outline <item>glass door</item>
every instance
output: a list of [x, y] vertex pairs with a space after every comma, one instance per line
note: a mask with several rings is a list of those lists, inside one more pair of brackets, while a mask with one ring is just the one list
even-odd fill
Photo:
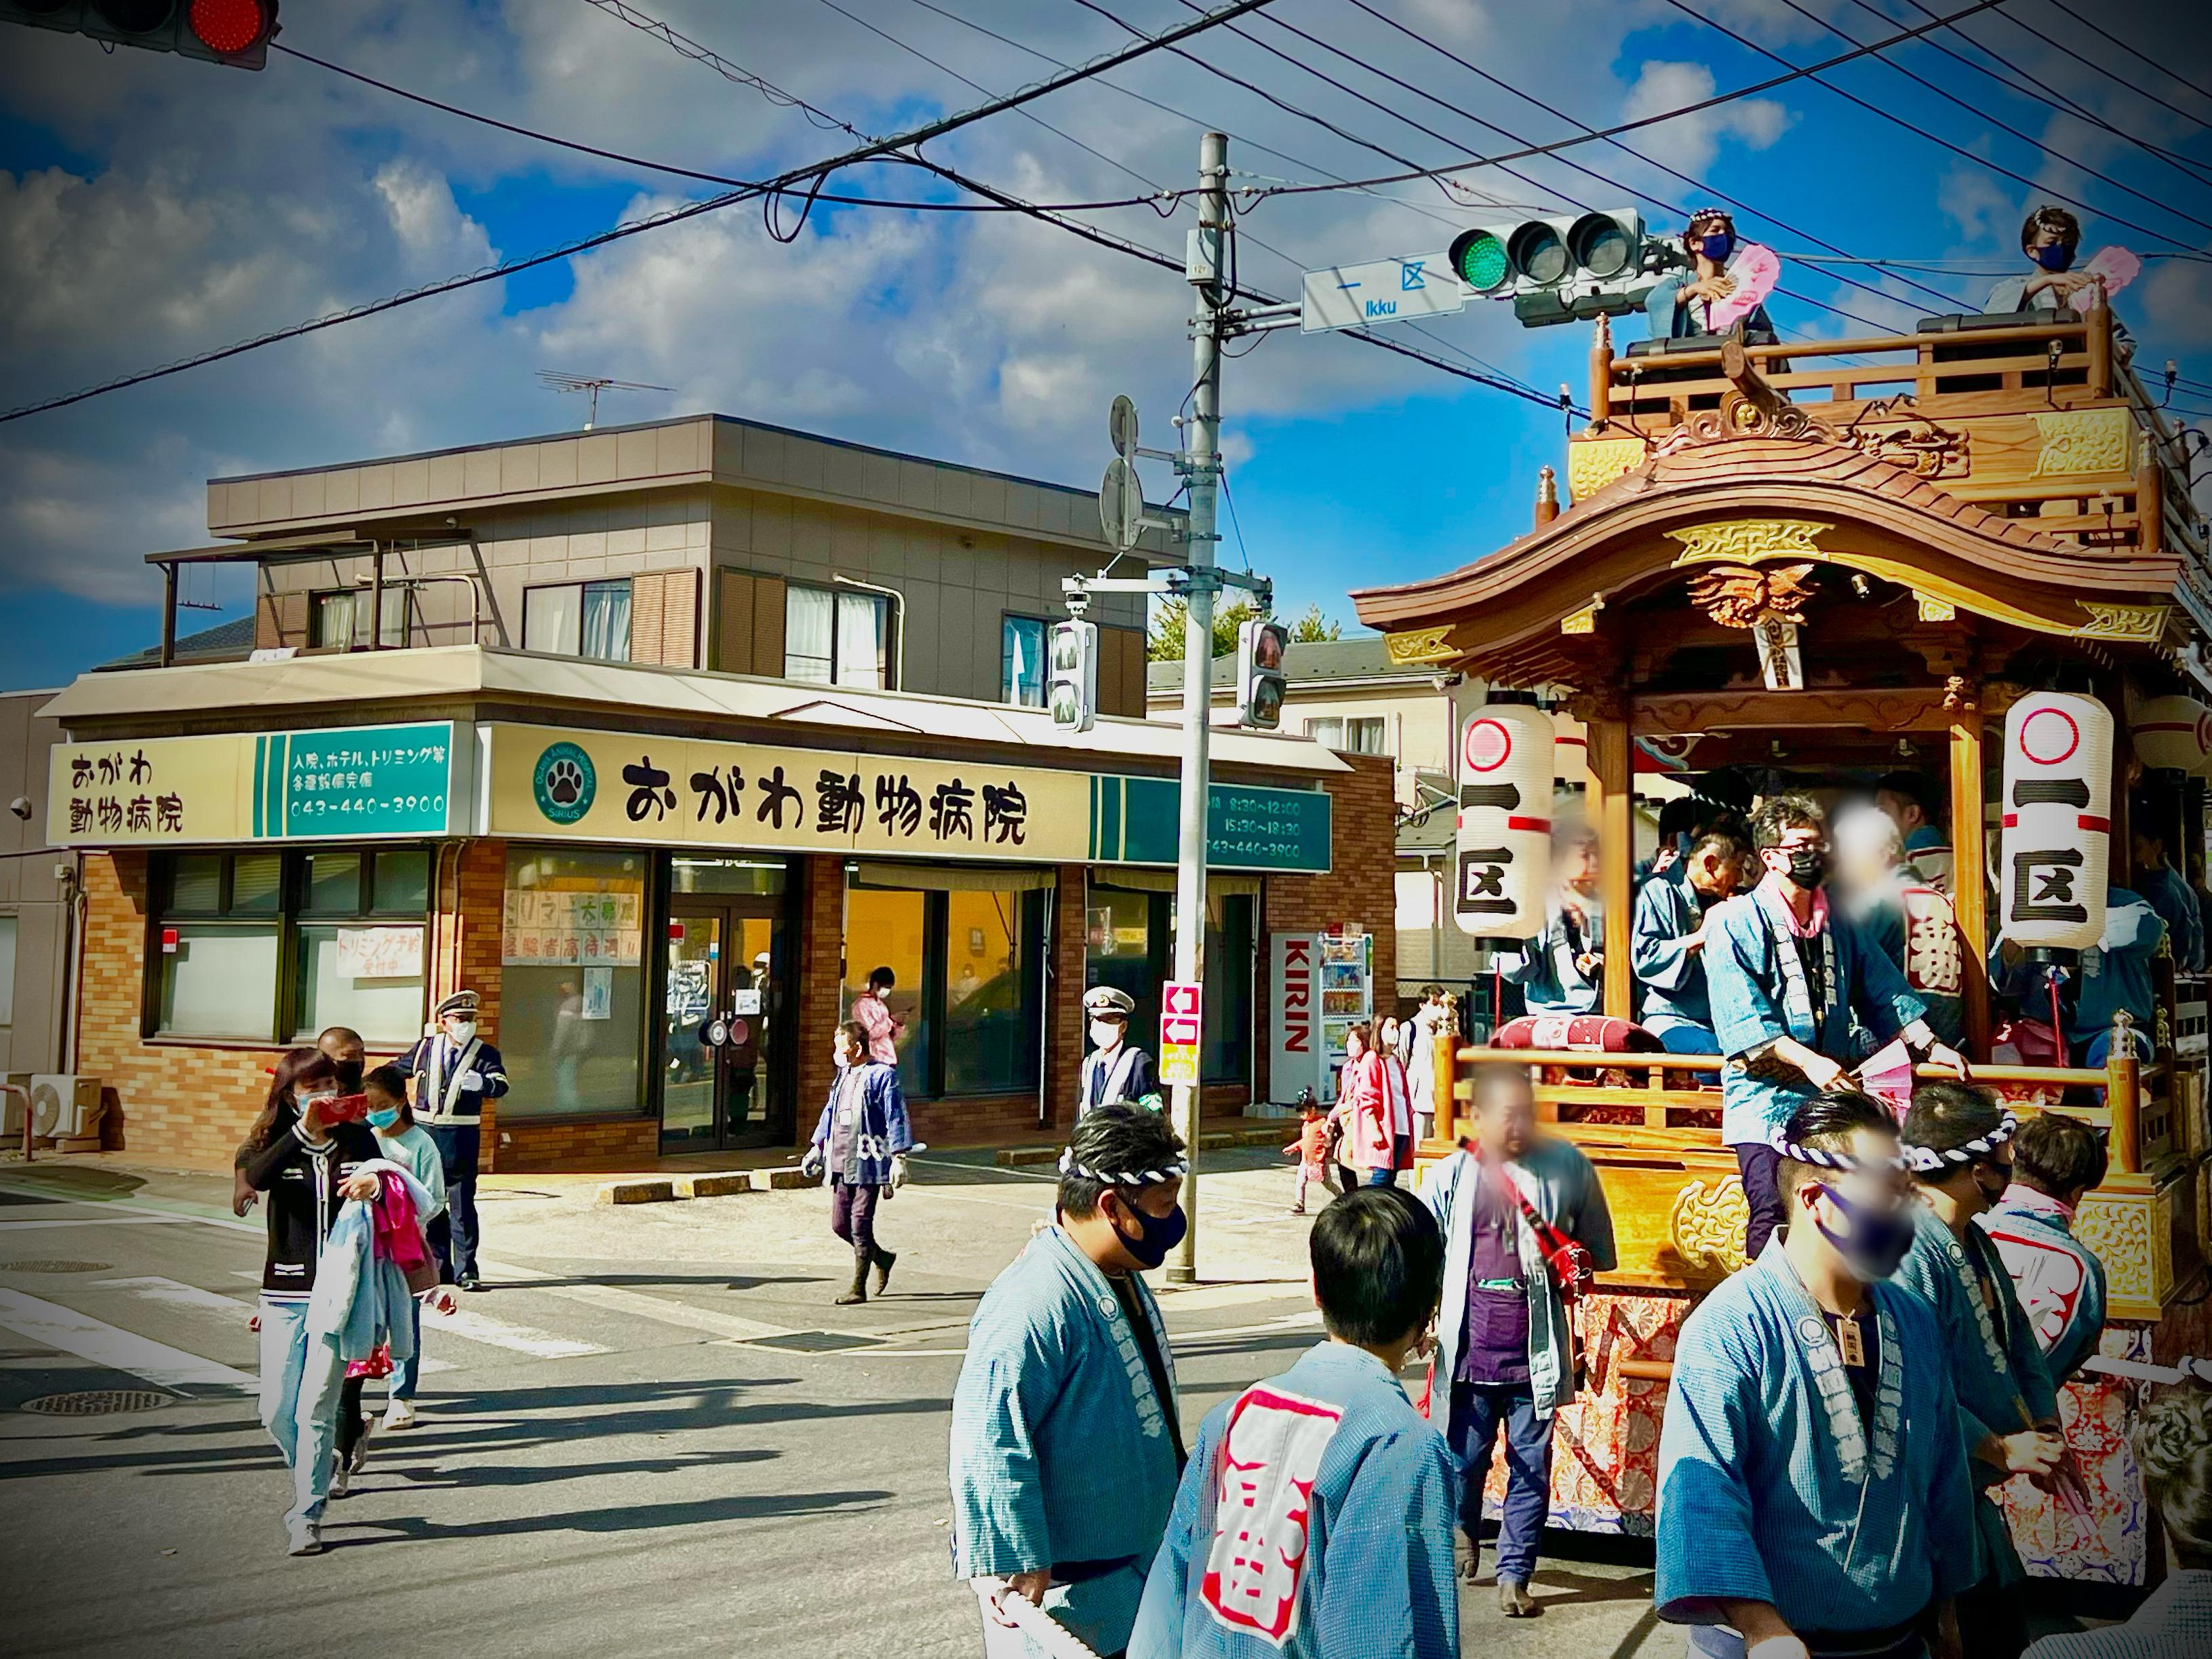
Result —
[[756, 900], [706, 898], [672, 895], [660, 1024], [661, 1142], [664, 1152], [732, 1150], [778, 1144], [790, 1139], [793, 1125], [777, 1026], [787, 1000], [780, 993], [785, 958], [784, 927], [774, 904]]

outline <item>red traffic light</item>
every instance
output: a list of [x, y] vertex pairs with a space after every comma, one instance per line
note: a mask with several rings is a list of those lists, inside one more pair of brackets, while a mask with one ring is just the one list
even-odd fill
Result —
[[270, 31], [276, 7], [267, 0], [191, 0], [187, 23], [194, 37], [211, 52], [226, 56], [242, 52], [263, 40]]

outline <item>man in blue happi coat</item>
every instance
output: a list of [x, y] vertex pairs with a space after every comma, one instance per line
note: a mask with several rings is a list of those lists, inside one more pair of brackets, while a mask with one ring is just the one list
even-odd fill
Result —
[[2132, 810], [2136, 815], [2132, 833], [2133, 886], [2165, 924], [2176, 971], [2200, 975], [2206, 968], [2206, 934], [2203, 917], [2197, 893], [2169, 860], [2165, 837], [2149, 826], [2150, 811], [2148, 802], [2138, 802]]
[[1444, 1243], [1431, 1213], [1413, 1195], [1389, 1187], [1354, 1190], [1324, 1209], [1310, 1233], [1311, 1285], [1328, 1337], [1288, 1370], [1216, 1407], [1202, 1423], [1128, 1646], [1131, 1659], [1457, 1659], [1461, 1648], [1452, 1538], [1460, 1473], [1441, 1435], [1411, 1407], [1398, 1376], [1437, 1310]]
[[1501, 1610], [1509, 1617], [1528, 1617], [1541, 1610], [1528, 1591], [1550, 1504], [1555, 1418], [1579, 1386], [1570, 1311], [1528, 1218], [1528, 1212], [1583, 1247], [1594, 1272], [1614, 1270], [1618, 1261], [1608, 1206], [1594, 1166], [1571, 1142], [1539, 1134], [1529, 1069], [1523, 1066], [1486, 1064], [1474, 1073], [1472, 1134], [1430, 1172], [1424, 1193], [1446, 1240], [1445, 1276], [1430, 1411], [1465, 1472], [1460, 1519], [1467, 1551], [1462, 1576], [1477, 1576], [1486, 1481], [1502, 1430], [1509, 1476], [1500, 1512], [1495, 1574]]
[[1720, 907], [1709, 920], [1705, 964], [1720, 1050], [1727, 1058], [1723, 1074], [1723, 1141], [1735, 1150], [1750, 1211], [1747, 1254], [1755, 1261], [1784, 1215], [1773, 1139], [1791, 1111], [1810, 1096], [1835, 1088], [1863, 1058], [1853, 1018], [1879, 1045], [1901, 1036], [1916, 1052], [1964, 1078], [1967, 1063], [1925, 1024], [1925, 1006], [1891, 960], [1823, 890], [1830, 859], [1826, 819], [1819, 805], [1803, 795], [1781, 795], [1765, 801], [1753, 818], [1752, 842], [1765, 873], [1755, 890]]
[[1584, 823], [1558, 824], [1552, 837], [1556, 885], [1547, 902], [1547, 918], [1540, 932], [1515, 951], [1501, 952], [1496, 958], [1496, 969], [1504, 981], [1521, 987], [1529, 1014], [1586, 1015], [1598, 1006], [1603, 985], [1603, 912], [1599, 890], [1599, 843], [1595, 830]]
[[2017, 1298], [2044, 1355], [2053, 1385], [2063, 1385], [2099, 1348], [2108, 1308], [2106, 1273], [2100, 1259], [2075, 1236], [2072, 1221], [2084, 1196], [2102, 1183], [2109, 1166], [2105, 1144], [2095, 1130], [2077, 1119], [2046, 1109], [2023, 1124], [2013, 1139], [2013, 1181], [1995, 1208], [1978, 1218], [2002, 1259]]
[[1632, 927], [1632, 966], [1643, 994], [1639, 1020], [1670, 1052], [1688, 1054], [1719, 1053], [1704, 964], [1707, 918], [1716, 906], [1738, 891], [1750, 858], [1749, 848], [1724, 832], [1708, 831], [1666, 871], [1655, 873], [1637, 893]]
[[1951, 1600], [1975, 1581], [1972, 1499], [1951, 1382], [1928, 1309], [1888, 1279], [1911, 1244], [1911, 1203], [1893, 1117], [1869, 1096], [1840, 1092], [1801, 1102], [1777, 1139], [1790, 1222], [1755, 1261], [1712, 1291], [1688, 1317], [1677, 1340], [1660, 1446], [1656, 1600], [1660, 1618], [1692, 1626], [1688, 1652], [1715, 1659], [1958, 1659], [1960, 1634]]
[[1127, 1643], [1152, 1558], [1158, 1550], [1185, 1461], [1170, 1352], [1158, 1305], [1139, 1275], [1160, 1266], [1188, 1226], [1177, 1197], [1187, 1165], [1182, 1144], [1163, 1115], [1131, 1103], [1109, 1102], [1082, 1115], [1060, 1159], [1056, 1224], [1040, 1231], [985, 1293], [969, 1327], [968, 1347], [953, 1400], [950, 1468], [954, 1571], [975, 1588], [981, 1602], [988, 1659], [1036, 1659], [1042, 1650], [1016, 1627], [1013, 1597], [1041, 1608], [1103, 1656], [1118, 1654]]
[[1973, 1221], [2000, 1199], [2010, 1183], [2014, 1119], [1984, 1090], [1945, 1081], [1917, 1089], [1903, 1131], [1904, 1149], [1921, 1200], [1912, 1247], [1899, 1270], [1899, 1282], [1933, 1312], [1957, 1397], [1959, 1431], [1978, 1492], [1974, 1516], [1980, 1543], [1978, 1582], [1960, 1597], [1966, 1659], [2018, 1659], [2029, 1638], [2016, 1588], [2026, 1577], [1993, 1490], [2020, 1474], [2048, 1491], [2077, 1480], [2067, 1459], [2051, 1376], [1996, 1246]]

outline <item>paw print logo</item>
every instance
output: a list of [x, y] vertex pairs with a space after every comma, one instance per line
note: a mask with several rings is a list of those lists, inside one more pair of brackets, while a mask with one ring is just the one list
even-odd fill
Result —
[[596, 791], [596, 774], [590, 755], [574, 743], [561, 742], [549, 746], [539, 757], [533, 774], [533, 794], [539, 811], [550, 822], [573, 825], [589, 812]]

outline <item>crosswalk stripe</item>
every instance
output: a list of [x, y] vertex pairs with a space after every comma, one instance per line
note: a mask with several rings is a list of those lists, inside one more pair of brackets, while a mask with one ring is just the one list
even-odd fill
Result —
[[793, 1334], [792, 1329], [749, 1319], [718, 1310], [700, 1308], [614, 1285], [532, 1285], [532, 1291], [683, 1328], [700, 1331], [724, 1338], [747, 1340]]
[[[213, 1315], [240, 1333], [246, 1330], [246, 1322], [257, 1310], [256, 1301], [233, 1297], [156, 1275], [94, 1280], [91, 1288], [121, 1291], [159, 1304]], [[455, 1369], [451, 1363], [425, 1355], [420, 1370], [426, 1375]]]
[[100, 1215], [0, 1221], [0, 1231], [23, 1231], [91, 1227], [110, 1227], [181, 1224], [191, 1218], [179, 1216], [132, 1214], [118, 1216]]
[[423, 1321], [424, 1331], [436, 1330], [472, 1341], [548, 1359], [582, 1357], [605, 1353], [610, 1351], [599, 1345], [562, 1337], [532, 1327], [509, 1323], [463, 1310], [447, 1315], [426, 1308]]
[[60, 1351], [135, 1376], [160, 1387], [209, 1386], [254, 1387], [257, 1379], [245, 1373], [99, 1321], [68, 1308], [0, 1287], [0, 1327]]

